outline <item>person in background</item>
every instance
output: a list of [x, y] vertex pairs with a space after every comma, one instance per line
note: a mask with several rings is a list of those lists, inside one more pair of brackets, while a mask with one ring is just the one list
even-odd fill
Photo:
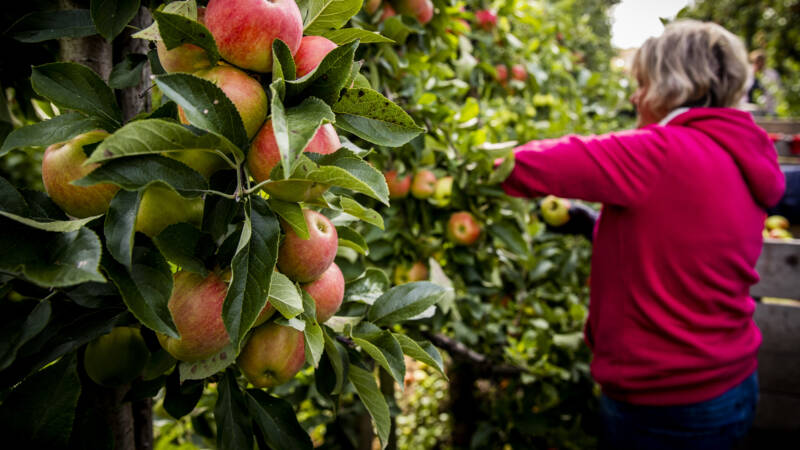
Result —
[[747, 292], [759, 278], [754, 267], [761, 251], [765, 209], [779, 201], [785, 185], [773, 143], [747, 112], [734, 109], [744, 93], [748, 69], [747, 54], [741, 40], [717, 24], [683, 20], [667, 26], [661, 36], [649, 39], [636, 53], [632, 69], [639, 86], [631, 99], [638, 111], [638, 129], [593, 136], [534, 141], [514, 149], [515, 167], [502, 186], [509, 195], [534, 198], [548, 194], [602, 203], [603, 207], [594, 233], [589, 314], [584, 337], [593, 352], [592, 375], [602, 388], [601, 408], [602, 422], [601, 447], [611, 449], [729, 449], [745, 435], [753, 420], [758, 394], [756, 355], [762, 338], [753, 320], [755, 304]]
[[754, 50], [749, 54], [752, 69], [747, 85], [747, 102], [753, 104], [761, 106], [755, 112], [762, 115], [775, 115], [777, 104], [776, 93], [780, 90], [781, 86], [780, 77], [777, 71], [766, 66], [766, 54], [761, 50]]

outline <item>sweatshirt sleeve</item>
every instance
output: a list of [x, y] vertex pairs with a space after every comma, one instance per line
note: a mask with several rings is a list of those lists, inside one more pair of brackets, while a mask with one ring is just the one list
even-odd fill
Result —
[[515, 168], [502, 185], [507, 194], [520, 197], [535, 197], [551, 194], [561, 197], [574, 198], [622, 206], [631, 206], [645, 199], [650, 189], [660, 177], [660, 172], [665, 162], [667, 145], [659, 127], [648, 127], [641, 129], [595, 136], [581, 137], [572, 135], [557, 139], [533, 141], [514, 149]]

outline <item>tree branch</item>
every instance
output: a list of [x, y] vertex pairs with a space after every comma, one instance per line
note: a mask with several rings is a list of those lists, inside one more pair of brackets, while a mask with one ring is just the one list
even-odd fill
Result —
[[455, 360], [475, 366], [477, 373], [481, 376], [512, 376], [519, 375], [526, 372], [526, 370], [517, 366], [503, 363], [498, 365], [488, 357], [469, 348], [464, 344], [441, 333], [422, 332], [424, 336], [431, 341], [438, 347], [443, 349], [449, 353]]

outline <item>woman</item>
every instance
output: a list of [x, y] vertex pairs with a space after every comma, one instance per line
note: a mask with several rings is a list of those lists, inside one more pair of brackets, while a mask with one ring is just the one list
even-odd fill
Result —
[[637, 130], [587, 137], [570, 136], [556, 140], [534, 141], [515, 149], [515, 168], [502, 187], [513, 196], [536, 197], [548, 194], [604, 203], [593, 245], [590, 310], [585, 335], [594, 355], [591, 374], [602, 387], [603, 447], [618, 449], [700, 448], [705, 449], [730, 448], [750, 427], [757, 399], [756, 354], [762, 337], [752, 319], [755, 306], [747, 291], [758, 279], [754, 267], [761, 250], [765, 209], [779, 201], [785, 185], [772, 142], [746, 112], [730, 109], [742, 96], [748, 68], [746, 52], [740, 40], [717, 24], [681, 20], [668, 26], [660, 37], [649, 39], [636, 54], [632, 70], [640, 86], [631, 98], [639, 113]]

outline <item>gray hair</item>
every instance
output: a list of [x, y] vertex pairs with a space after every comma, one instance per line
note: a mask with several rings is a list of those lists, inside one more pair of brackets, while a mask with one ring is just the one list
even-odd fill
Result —
[[681, 20], [668, 25], [661, 36], [648, 39], [636, 52], [633, 62], [633, 73], [640, 85], [647, 88], [643, 101], [655, 113], [665, 115], [675, 108], [683, 106], [730, 107], [738, 104], [744, 92], [749, 69], [747, 52], [743, 43], [738, 37], [715, 23], [690, 20]]

